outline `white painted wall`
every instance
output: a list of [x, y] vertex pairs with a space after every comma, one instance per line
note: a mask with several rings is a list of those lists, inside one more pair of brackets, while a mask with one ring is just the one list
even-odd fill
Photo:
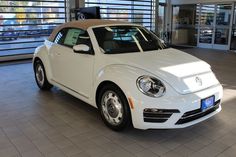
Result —
[[171, 0], [171, 3], [174, 4], [190, 4], [205, 3], [212, 3], [219, 2], [220, 3], [229, 2], [229, 3], [234, 1], [235, 3], [236, 1], [236, 0]]

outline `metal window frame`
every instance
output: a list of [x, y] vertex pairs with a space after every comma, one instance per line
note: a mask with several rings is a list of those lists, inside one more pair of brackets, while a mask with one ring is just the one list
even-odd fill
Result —
[[[48, 3], [52, 2], [59, 3], [64, 3], [64, 0], [11, 0], [11, 3], [13, 1], [17, 2], [22, 1], [35, 2], [50, 2]], [[3, 1], [10, 1], [8, 0], [0, 0]]]
[[[0, 12], [2, 14], [39, 14], [48, 15], [46, 14], [53, 15], [61, 15], [64, 17], [56, 17], [40, 18], [42, 17], [34, 18], [16, 18], [18, 17], [10, 18], [4, 18], [1, 20], [39, 20], [39, 23], [33, 24], [9, 24], [5, 25], [0, 23], [0, 27], [8, 27], [29, 26], [56, 26], [62, 24], [61, 22], [45, 23], [41, 23], [40, 20], [62, 20], [67, 21], [67, 16], [66, 12], [67, 8], [67, 0], [29, 0], [26, 2], [35, 2], [50, 3], [51, 6], [47, 6], [43, 4], [42, 5], [32, 6], [10, 5], [0, 5], [0, 8], [8, 8], [12, 7], [19, 8], [33, 8], [31, 9], [40, 8], [45, 9], [49, 8], [56, 9], [63, 9], [61, 10], [63, 11], [59, 10], [56, 12], [49, 12], [45, 10], [41, 12], [34, 10], [33, 10], [29, 12], [16, 11], [4, 12], [5, 11]], [[42, 33], [39, 37], [43, 37], [38, 40], [33, 39], [28, 41], [18, 41], [18, 40], [11, 42], [13, 41], [6, 41], [2, 42], [0, 41], [0, 62], [4, 61], [13, 60], [11, 59], [16, 60], [17, 58], [21, 59], [32, 57], [33, 53], [34, 52], [28, 53], [29, 52], [18, 54], [1, 55], [1, 52], [6, 51], [17, 50], [21, 50], [34, 49], [38, 46], [34, 46], [28, 45], [27, 47], [27, 44], [37, 43], [41, 43], [44, 42], [44, 37], [46, 37], [50, 35]], [[1, 30], [0, 33], [0, 39], [3, 40], [7, 38], [13, 38], [15, 37], [4, 35], [6, 36], [1, 36], [1, 33], [12, 32], [20, 33], [22, 32], [39, 31], [43, 32], [44, 31], [47, 33], [46, 31], [50, 31], [52, 29], [34, 29], [26, 30], [26, 28], [21, 29], [23, 30]], [[36, 34], [30, 34], [25, 35], [21, 35], [18, 37], [24, 38], [28, 38], [37, 37], [40, 35]], [[24, 2], [25, 0], [2, 0], [0, 1], [9, 2]], [[7, 47], [5, 47], [1, 48], [1, 46], [8, 45], [6, 44], [16, 45], [11, 48]], [[64, 5], [62, 6], [52, 6], [55, 4]], [[24, 46], [20, 45], [24, 43]]]
[[[112, 10], [125, 11], [130, 11], [129, 15], [131, 16], [129, 17], [118, 17], [120, 18], [112, 17], [103, 17], [103, 19], [111, 19], [116, 20], [114, 19], [123, 20], [130, 20], [137, 24], [141, 24], [148, 28], [149, 29], [155, 28], [155, 23], [152, 21], [155, 21], [155, 11], [156, 7], [155, 6], [156, 0], [117, 0], [117, 1], [113, 3], [105, 2], [100, 2], [102, 1], [97, 2], [88, 0], [85, 0], [85, 6], [93, 6], [95, 5], [100, 6], [101, 14], [102, 15], [106, 15], [110, 14], [112, 15], [119, 14], [117, 15], [127, 14], [125, 13], [107, 13], [102, 11]], [[138, 22], [133, 20], [138, 19], [136, 20], [142, 19], [144, 18], [137, 17], [135, 17], [135, 15], [139, 15], [150, 16], [149, 18], [145, 18], [145, 19], [150, 20], [148, 22], [142, 21], [144, 22]], [[138, 11], [143, 11], [143, 13], [138, 13]], [[125, 3], [126, 2], [130, 2], [130, 5]], [[145, 3], [143, 4], [139, 4], [143, 2]], [[123, 8], [118, 8], [121, 7]], [[143, 7], [145, 8], [140, 8]], [[151, 9], [146, 9], [149, 8]], [[110, 5], [110, 9], [109, 7]]]
[[[35, 40], [37, 41], [33, 41], [19, 42], [14, 42], [15, 45], [16, 44], [24, 44], [31, 43], [40, 42], [44, 42], [44, 40]], [[11, 42], [7, 43], [0, 43], [0, 45], [11, 44], [13, 44], [13, 43], [9, 43]]]
[[[59, 8], [60, 9], [61, 8], [62, 9], [66, 7], [54, 6], [14, 6], [14, 7], [15, 8]], [[0, 7], [9, 8], [13, 7], [8, 5], [0, 5]], [[52, 3], [52, 2], [51, 1], [51, 3]]]
[[[27, 12], [30, 14], [42, 14], [40, 13], [49, 14], [65, 14], [65, 12]], [[0, 12], [0, 13], [5, 14], [12, 13], [23, 14], [26, 12], [6, 12], [8, 13], [4, 12]]]

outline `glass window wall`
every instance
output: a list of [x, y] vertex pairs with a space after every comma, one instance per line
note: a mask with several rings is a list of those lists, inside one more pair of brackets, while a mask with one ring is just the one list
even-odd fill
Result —
[[195, 46], [197, 45], [197, 43], [198, 27], [197, 27], [199, 15], [199, 5], [195, 4], [190, 4], [192, 5], [179, 5], [173, 6], [173, 11], [172, 9], [173, 14], [172, 19], [172, 28], [171, 43], [174, 45]]
[[214, 42], [215, 44], [228, 45], [229, 34], [230, 26], [231, 16], [232, 8], [232, 4], [218, 4], [216, 7], [216, 19], [215, 38]]
[[43, 43], [45, 39], [49, 36], [54, 28], [58, 25], [65, 22], [65, 0], [39, 0], [35, 1], [31, 0], [27, 1], [19, 0], [1, 0], [0, 7], [0, 56], [7, 56], [23, 54], [30, 54], [34, 52], [35, 48]]
[[140, 1], [128, 0], [85, 0], [85, 6], [87, 7], [98, 6], [102, 9], [100, 10], [101, 14], [102, 19], [110, 19], [128, 21], [134, 23], [140, 24], [148, 28], [149, 29], [154, 30], [155, 26], [155, 19], [154, 21], [155, 13], [155, 0], [144, 0]]
[[236, 51], [236, 4], [234, 4], [235, 8], [234, 6], [234, 13], [233, 22], [232, 29], [231, 38], [231, 42], [230, 49]]

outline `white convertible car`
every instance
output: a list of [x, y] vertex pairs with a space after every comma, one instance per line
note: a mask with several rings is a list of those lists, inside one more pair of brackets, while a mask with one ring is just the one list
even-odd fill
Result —
[[132, 124], [136, 128], [142, 129], [173, 128], [183, 128], [195, 124], [213, 116], [221, 110], [221, 101], [223, 93], [222, 87], [207, 63], [193, 56], [172, 48], [166, 48], [162, 41], [154, 34], [150, 31], [139, 25], [123, 22], [104, 20], [86, 20], [66, 23], [56, 28], [44, 45], [38, 47], [35, 51], [33, 63], [36, 81], [39, 87], [44, 90], [50, 89], [53, 85], [97, 108], [101, 114], [103, 120], [107, 126], [114, 130], [121, 130]]

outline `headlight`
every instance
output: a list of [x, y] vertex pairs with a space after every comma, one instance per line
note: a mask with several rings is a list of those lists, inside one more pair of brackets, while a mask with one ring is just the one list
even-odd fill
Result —
[[137, 86], [140, 91], [144, 94], [152, 97], [160, 97], [164, 95], [165, 91], [165, 87], [163, 83], [159, 80], [156, 78], [149, 76], [142, 76], [137, 79]]

